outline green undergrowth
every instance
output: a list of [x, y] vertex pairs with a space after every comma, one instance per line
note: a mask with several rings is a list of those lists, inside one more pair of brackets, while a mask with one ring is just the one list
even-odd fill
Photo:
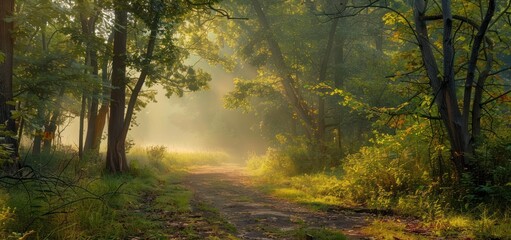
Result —
[[331, 207], [340, 205], [347, 206], [353, 206], [353, 202], [346, 201], [338, 196], [336, 189], [339, 183], [339, 179], [334, 175], [330, 173], [323, 173], [307, 174], [289, 177], [277, 174], [261, 175], [257, 173], [251, 172], [253, 178], [252, 182], [265, 192], [285, 199], [304, 204], [314, 209], [321, 210], [326, 210]]
[[[428, 131], [427, 126], [415, 125], [401, 131], [397, 131], [396, 135], [380, 134], [376, 136], [371, 146], [362, 147], [359, 151], [343, 158], [337, 166], [331, 167], [331, 156], [325, 155], [326, 160], [322, 161], [321, 154], [313, 154], [314, 149], [301, 145], [283, 147], [279, 149], [269, 149], [265, 155], [251, 157], [247, 164], [255, 185], [273, 195], [310, 206], [314, 209], [325, 210], [336, 208], [370, 212], [378, 215], [375, 221], [366, 228], [368, 234], [388, 239], [454, 238], [485, 239], [511, 239], [511, 178], [509, 174], [511, 167], [504, 164], [493, 169], [485, 168], [489, 180], [485, 184], [478, 183], [475, 177], [464, 174], [459, 183], [455, 182], [449, 162], [447, 148], [440, 144], [431, 149], [426, 147], [432, 141], [422, 133]], [[509, 161], [511, 154], [511, 147], [504, 143], [497, 142], [480, 149], [479, 161], [490, 166], [492, 162]], [[397, 216], [395, 221], [382, 221], [383, 215]], [[323, 163], [324, 168], [318, 167], [305, 171], [311, 163], [318, 164]], [[419, 221], [420, 224], [409, 225], [409, 221]]]
[[141, 159], [145, 161], [149, 160], [155, 167], [161, 167], [176, 170], [183, 170], [190, 167], [204, 165], [218, 165], [232, 162], [233, 160], [226, 152], [203, 152], [199, 151], [191, 152], [183, 152], [169, 151], [164, 145], [148, 146], [147, 148], [136, 147], [129, 151], [133, 159]]
[[203, 162], [210, 161], [214, 162], [221, 161], [222, 155], [214, 153], [175, 153], [161, 152], [164, 156], [160, 157], [151, 150], [129, 154], [130, 173], [119, 175], [112, 175], [104, 172], [104, 162], [97, 156], [91, 155], [81, 163], [72, 150], [66, 150], [36, 157], [29, 155], [24, 162], [28, 167], [23, 168], [23, 176], [18, 179], [1, 179], [2, 187], [0, 193], [0, 239], [166, 239], [170, 238], [187, 239], [201, 239], [218, 236], [222, 237], [231, 235], [222, 227], [217, 227], [217, 231], [208, 236], [209, 230], [201, 230], [174, 224], [184, 222], [193, 225], [191, 201], [192, 193], [178, 184], [183, 173], [182, 168], [199, 159]]

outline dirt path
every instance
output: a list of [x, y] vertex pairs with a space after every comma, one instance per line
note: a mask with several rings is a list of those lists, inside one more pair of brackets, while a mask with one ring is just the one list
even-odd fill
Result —
[[236, 236], [242, 239], [283, 239], [282, 235], [276, 235], [276, 233], [286, 232], [295, 229], [307, 227], [329, 228], [340, 231], [351, 239], [365, 239], [358, 231], [370, 216], [366, 214], [349, 212], [342, 212], [328, 213], [311, 211], [297, 204], [291, 203], [265, 195], [248, 185], [248, 176], [244, 175], [244, 170], [241, 166], [233, 165], [225, 165], [223, 166], [204, 166], [193, 169], [184, 179], [184, 185], [194, 193], [194, 201], [198, 203], [204, 203], [216, 208], [223, 217], [237, 229]]

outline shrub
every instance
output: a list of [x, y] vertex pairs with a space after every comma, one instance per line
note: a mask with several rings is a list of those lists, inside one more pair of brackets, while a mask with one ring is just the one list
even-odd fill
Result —
[[248, 161], [248, 166], [252, 171], [256, 171], [260, 174], [264, 174], [288, 176], [294, 176], [302, 174], [307, 174], [320, 172], [331, 169], [330, 168], [338, 165], [337, 152], [329, 150], [329, 146], [322, 146], [325, 148], [320, 150], [314, 143], [302, 138], [296, 138], [291, 141], [281, 139], [286, 138], [279, 134], [277, 137], [281, 142], [279, 146], [275, 148], [268, 148], [266, 152], [263, 156], [251, 156]]
[[158, 160], [162, 160], [164, 157], [167, 151], [167, 147], [162, 145], [154, 145], [156, 146], [151, 146], [146, 148], [146, 152], [149, 160], [153, 161]]
[[410, 212], [407, 206], [413, 206], [427, 199], [427, 195], [434, 192], [434, 188], [440, 184], [432, 177], [432, 171], [430, 155], [427, 148], [421, 147], [430, 144], [427, 138], [421, 134], [425, 125], [414, 125], [409, 128], [397, 131], [395, 135], [384, 134], [376, 135], [373, 146], [362, 147], [358, 153], [347, 156], [342, 165], [343, 172], [337, 195], [370, 207], [386, 209], [401, 205], [402, 210]]

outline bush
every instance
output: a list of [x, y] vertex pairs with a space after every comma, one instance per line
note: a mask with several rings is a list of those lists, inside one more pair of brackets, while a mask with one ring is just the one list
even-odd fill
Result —
[[268, 148], [264, 156], [251, 156], [248, 160], [248, 168], [260, 174], [264, 174], [288, 176], [294, 176], [302, 174], [307, 174], [321, 172], [338, 165], [339, 159], [336, 151], [330, 151], [329, 146], [323, 146], [323, 149], [319, 150], [316, 144], [302, 138], [296, 138], [291, 141], [287, 140], [281, 140], [286, 137], [279, 135], [276, 137], [279, 138], [282, 143], [276, 148]]
[[158, 145], [154, 146], [151, 146], [146, 148], [146, 152], [149, 160], [151, 161], [155, 161], [163, 160], [164, 157], [167, 151], [167, 147], [162, 145]]

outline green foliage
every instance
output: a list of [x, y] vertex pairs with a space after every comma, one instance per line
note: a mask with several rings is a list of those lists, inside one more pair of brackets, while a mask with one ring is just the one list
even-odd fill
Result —
[[[264, 156], [251, 156], [248, 161], [248, 168], [262, 176], [271, 176], [275, 175], [286, 176], [293, 176], [302, 174], [318, 172], [329, 168], [329, 167], [338, 165], [334, 155], [325, 154], [318, 151], [305, 139], [297, 139], [295, 144], [285, 144], [281, 145], [280, 149], [270, 148], [267, 151]], [[282, 140], [286, 138], [281, 135], [276, 136]]]
[[[103, 163], [97, 159], [92, 158], [82, 162], [76, 162], [76, 157], [68, 158], [77, 153], [58, 150], [51, 155], [44, 154], [27, 158], [25, 163], [34, 167], [23, 169], [28, 177], [19, 185], [16, 179], [1, 182], [7, 190], [0, 192], [0, 238], [5, 239], [17, 239], [25, 235], [37, 238], [62, 239], [81, 239], [85, 238], [100, 239], [124, 239], [139, 236], [162, 238], [169, 235], [162, 222], [154, 220], [154, 214], [171, 214], [177, 216], [190, 214], [191, 192], [173, 183], [179, 181], [180, 172], [175, 170], [179, 163], [181, 167], [204, 163], [224, 162], [226, 155], [222, 153], [169, 153], [164, 146], [153, 146], [146, 149], [135, 148], [130, 156], [132, 175], [102, 175]], [[176, 233], [184, 229], [176, 229]], [[209, 156], [213, 159], [208, 161]]]
[[[5, 207], [5, 201], [0, 204], [2, 206], [0, 210], [0, 238], [8, 240], [22, 239], [26, 239], [29, 236], [33, 234], [33, 231], [30, 231], [23, 234], [22, 233], [14, 232], [8, 230], [8, 225], [12, 223], [13, 220], [14, 222], [15, 216], [15, 211], [13, 210], [9, 207]], [[5, 194], [6, 193], [2, 193], [0, 196], [4, 196]]]
[[[401, 140], [399, 136], [388, 135], [384, 135], [381, 143], [371, 147], [363, 147], [360, 152], [349, 156], [344, 160], [343, 167], [344, 172], [343, 177], [344, 181], [340, 195], [348, 197], [358, 202], [365, 202], [369, 200], [383, 203], [389, 201], [398, 195], [414, 193], [421, 186], [428, 186], [430, 178], [429, 167], [421, 164], [421, 160], [416, 153], [419, 145], [406, 139]], [[383, 207], [388, 209], [390, 203], [384, 203]]]
[[[389, 105], [397, 99], [387, 87], [387, 82], [378, 80], [378, 76], [385, 74], [388, 68], [385, 54], [378, 53], [374, 44], [373, 33], [367, 34], [378, 22], [378, 14], [369, 14], [362, 17], [344, 18], [339, 21], [333, 41], [332, 53], [326, 66], [326, 75], [318, 81], [329, 38], [329, 33], [334, 21], [323, 15], [326, 11], [335, 11], [333, 3], [326, 1], [312, 1], [305, 4], [301, 1], [293, 0], [284, 7], [275, 1], [259, 0], [271, 29], [267, 29], [258, 19], [250, 2], [224, 1], [221, 6], [233, 15], [247, 17], [251, 21], [235, 21], [227, 22], [217, 21], [217, 26], [214, 30], [219, 44], [228, 46], [234, 50], [232, 57], [242, 68], [248, 64], [256, 68], [258, 74], [239, 77], [235, 81], [235, 89], [226, 96], [226, 107], [237, 108], [246, 111], [253, 111], [262, 123], [257, 127], [265, 138], [272, 140], [278, 134], [298, 136], [307, 136], [304, 130], [305, 121], [293, 106], [293, 101], [283, 87], [282, 79], [288, 77], [292, 78], [292, 84], [299, 97], [303, 97], [302, 106], [307, 106], [311, 119], [317, 120], [319, 113], [317, 101], [320, 97], [326, 106], [325, 119], [327, 125], [341, 127], [344, 140], [343, 152], [356, 150], [368, 139], [370, 123], [360, 106], [356, 111], [341, 106], [340, 102], [354, 104], [349, 99], [358, 99], [362, 102], [380, 105]], [[271, 31], [273, 39], [278, 43], [281, 53], [277, 53], [268, 46], [266, 31]], [[353, 97], [342, 101], [337, 94], [333, 94], [334, 90], [342, 91]], [[275, 62], [274, 56], [282, 54], [285, 66], [281, 66]], [[324, 133], [328, 142], [333, 141], [330, 128]], [[372, 71], [365, 71], [359, 66], [373, 65]], [[357, 26], [356, 30], [347, 26]], [[382, 94], [369, 94], [374, 91]]]
[[155, 146], [150, 146], [146, 148], [147, 156], [148, 154], [148, 159], [151, 161], [158, 161], [163, 160], [164, 156], [167, 151], [167, 147], [162, 145], [157, 145]]

